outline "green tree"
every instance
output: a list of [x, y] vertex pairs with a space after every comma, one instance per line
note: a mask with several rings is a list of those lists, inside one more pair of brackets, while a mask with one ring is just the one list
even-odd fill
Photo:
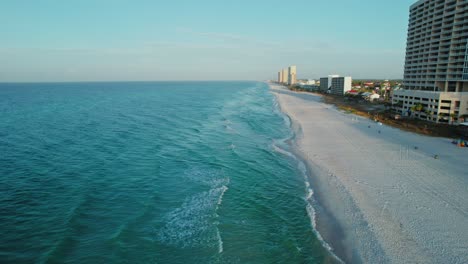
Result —
[[450, 115], [451, 121], [452, 126], [454, 122], [457, 117], [457, 114], [453, 113], [451, 113]]
[[410, 109], [411, 111], [411, 115], [412, 117], [416, 116], [417, 109], [416, 105], [413, 105]]
[[446, 116], [444, 113], [439, 113], [438, 116], [438, 121], [437, 119], [438, 122]]
[[426, 118], [428, 120], [432, 119], [432, 112], [428, 109], [425, 110]]
[[424, 108], [422, 104], [417, 104], [415, 105], [410, 108], [412, 112], [412, 113], [417, 114], [419, 114], [416, 116], [420, 117], [421, 112]]
[[424, 108], [422, 104], [417, 104], [415, 109], [417, 110], [415, 111], [421, 112]]

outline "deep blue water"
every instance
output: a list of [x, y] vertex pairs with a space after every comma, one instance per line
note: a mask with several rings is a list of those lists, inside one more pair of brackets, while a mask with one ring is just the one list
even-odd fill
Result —
[[313, 232], [311, 218], [306, 209], [308, 205], [306, 184], [297, 160], [289, 154], [285, 141], [293, 136], [287, 119], [281, 113], [266, 84], [254, 82], [133, 82], [129, 83], [86, 83], [0, 84], [0, 263], [322, 263], [332, 259]]

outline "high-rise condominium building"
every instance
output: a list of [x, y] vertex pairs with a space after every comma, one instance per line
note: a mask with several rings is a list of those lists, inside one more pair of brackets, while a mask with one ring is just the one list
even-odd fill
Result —
[[283, 78], [282, 71], [279, 71], [278, 74], [278, 83], [282, 83], [283, 82]]
[[296, 66], [290, 66], [288, 69], [288, 83], [289, 85], [293, 85], [296, 84], [297, 80], [296, 77], [297, 79], [296, 73], [297, 75], [296, 70]]
[[320, 78], [320, 91], [325, 92], [326, 92], [331, 89], [332, 83], [333, 78], [339, 77], [339, 75], [329, 75], [328, 77], [324, 77]]
[[286, 68], [282, 70], [282, 74], [283, 78], [282, 83], [287, 84], [288, 84], [288, 68], [287, 70]]
[[[447, 122], [451, 121], [455, 122], [463, 120], [464, 116], [468, 114], [468, 0], [420, 0], [411, 6], [408, 31], [404, 77], [404, 90], [395, 90], [393, 98], [393, 103], [402, 113], [433, 121]], [[411, 111], [411, 107], [419, 104], [423, 105], [425, 111]]]
[[321, 77], [320, 80], [320, 85], [319, 90], [322, 92], [327, 92], [329, 88], [328, 82], [328, 78], [324, 77]]
[[351, 90], [352, 88], [352, 78], [350, 77], [335, 77], [333, 78], [332, 78], [330, 94], [340, 95], [344, 95], [346, 92]]

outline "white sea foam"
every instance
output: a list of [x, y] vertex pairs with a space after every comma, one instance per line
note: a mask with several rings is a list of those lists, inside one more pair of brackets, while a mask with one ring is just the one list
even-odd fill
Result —
[[[218, 200], [217, 205], [217, 206], [221, 205], [224, 194], [228, 189], [228, 187], [226, 186], [222, 186], [221, 189], [221, 193]], [[218, 207], [217, 208], [218, 210]]]
[[[224, 194], [229, 188], [226, 186], [224, 184], [221, 188], [221, 193], [218, 199], [215, 212], [216, 213], [216, 217], [219, 218], [219, 216], [217, 213], [218, 210], [220, 205], [222, 204]], [[218, 225], [219, 225], [219, 222], [217, 222], [216, 225], [216, 230], [218, 245], [218, 252], [220, 255], [223, 251], [223, 242], [220, 233]], [[227, 183], [225, 184], [229, 184], [229, 178], [225, 178], [227, 179]], [[224, 176], [224, 172], [223, 170], [223, 174]]]
[[[303, 173], [304, 177], [306, 189], [306, 203], [307, 201], [306, 209], [310, 219], [313, 233], [315, 234], [317, 238], [325, 249], [327, 249], [332, 256], [338, 261], [341, 263], [344, 263], [334, 252], [332, 247], [325, 240], [320, 233], [317, 228], [317, 224], [316, 213], [315, 209], [312, 204], [315, 203], [314, 197], [314, 192], [312, 188], [310, 188], [310, 183], [309, 181], [306, 173]], [[301, 162], [304, 167], [305, 169], [305, 165]]]
[[[292, 158], [298, 162], [298, 168], [302, 173], [304, 177], [306, 189], [306, 198], [307, 204], [306, 209], [308, 213], [310, 219], [313, 232], [324, 248], [329, 251], [329, 252], [339, 263], [344, 263], [333, 251], [333, 249], [323, 238], [317, 228], [316, 218], [316, 214], [315, 210], [312, 205], [314, 192], [312, 188], [310, 188], [310, 184], [308, 180], [307, 173], [307, 168], [304, 163], [299, 159], [291, 152], [285, 150], [277, 145], [277, 141], [272, 144], [274, 150], [277, 152]], [[288, 116], [281, 112], [286, 124], [291, 127], [291, 121]], [[291, 135], [291, 137], [287, 139], [280, 140], [280, 142], [284, 144], [288, 139], [293, 138], [294, 135]], [[275, 105], [279, 110], [279, 105], [277, 100], [275, 100], [276, 104]]]
[[272, 145], [274, 151], [275, 151], [286, 156], [290, 157], [294, 159], [297, 159], [295, 155], [292, 153], [283, 149], [284, 148], [279, 147], [275, 141]]
[[310, 219], [311, 219], [311, 224], [313, 233], [315, 234], [317, 238], [325, 249], [327, 249], [332, 256], [338, 261], [341, 263], [344, 263], [334, 252], [332, 247], [326, 242], [318, 231], [317, 228], [316, 211], [310, 203], [308, 203], [306, 208]]
[[166, 225], [160, 231], [159, 238], [163, 243], [179, 245], [183, 247], [197, 246], [205, 237], [205, 240], [210, 240], [210, 230], [211, 214], [215, 209], [216, 202], [219, 195], [219, 190], [213, 188], [212, 190], [195, 195], [187, 199], [182, 205], [165, 216]]
[[307, 189], [307, 193], [306, 200], [307, 200], [311, 199], [314, 193], [312, 189], [308, 187], [311, 185], [307, 182], [306, 183]]
[[206, 170], [204, 174], [201, 169], [195, 168], [190, 170], [190, 179], [210, 186], [210, 190], [188, 197], [180, 207], [173, 210], [164, 217], [165, 221], [165, 225], [159, 230], [157, 238], [162, 243], [184, 247], [209, 246], [218, 247], [218, 251], [222, 252], [222, 242], [218, 226], [219, 224], [217, 211], [222, 203], [225, 192], [228, 190], [229, 178], [226, 177], [223, 172], [212, 170]]
[[223, 185], [227, 185], [229, 181], [229, 179], [225, 177], [224, 172], [223, 172], [218, 169], [212, 169], [200, 167], [195, 167], [188, 170], [184, 173], [184, 177], [189, 180], [197, 183], [201, 183], [208, 186], [212, 188], [216, 188], [221, 186]]
[[220, 232], [218, 227], [216, 227], [217, 236], [218, 244], [218, 252], [220, 255], [223, 251], [223, 242], [221, 237]]
[[224, 127], [229, 133], [234, 134], [238, 134], [237, 130], [232, 127], [233, 126], [228, 125], [224, 125]]

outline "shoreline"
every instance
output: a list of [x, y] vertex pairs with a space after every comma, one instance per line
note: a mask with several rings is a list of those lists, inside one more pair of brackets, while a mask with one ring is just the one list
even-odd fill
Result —
[[[360, 117], [341, 112], [332, 106], [324, 104], [317, 95], [306, 95], [290, 91], [270, 83], [270, 91], [276, 96], [281, 110], [290, 118], [296, 137], [293, 142], [293, 148], [306, 165], [309, 178], [316, 202], [317, 230], [338, 256], [347, 263], [400, 263], [413, 262], [436, 263], [462, 263], [468, 261], [468, 254], [462, 250], [468, 246], [468, 235], [458, 231], [468, 229], [468, 206], [461, 202], [468, 199], [468, 181], [463, 164], [466, 159], [468, 152], [454, 147], [449, 143], [449, 139], [431, 138], [417, 135], [386, 126], [379, 126], [371, 121]], [[441, 159], [437, 160], [432, 157], [436, 150]], [[450, 216], [450, 225], [446, 225], [445, 216]]]
[[[349, 250], [342, 242], [344, 237], [343, 228], [334, 217], [321, 202], [320, 195], [314, 195], [321, 192], [317, 188], [313, 187], [311, 197], [306, 198], [308, 205], [313, 207], [315, 218], [311, 217], [309, 210], [307, 210], [310, 218], [313, 231], [316, 235], [324, 248], [327, 250], [337, 263], [348, 263], [349, 260], [345, 258], [345, 252]], [[288, 139], [286, 143], [290, 146], [292, 154], [297, 158], [299, 163], [305, 167], [303, 172], [306, 179], [306, 188], [310, 188], [311, 182], [315, 181], [312, 168], [304, 155], [298, 147], [298, 142], [303, 136], [300, 124], [290, 116], [283, 110], [279, 101], [278, 97], [274, 94], [278, 103], [278, 107], [289, 120], [291, 129], [293, 132], [292, 138]], [[333, 233], [332, 239], [326, 239], [329, 238], [331, 233]], [[338, 233], [330, 231], [336, 231], [336, 229], [341, 230]], [[309, 201], [312, 197], [314, 204]]]
[[283, 109], [277, 94], [273, 93], [276, 98], [280, 111], [289, 119], [293, 133], [293, 137], [287, 142], [296, 158], [306, 167], [304, 172], [308, 184], [312, 185], [313, 193], [313, 204], [307, 200], [309, 206], [312, 206], [315, 213], [315, 218], [311, 218], [311, 223], [316, 234], [323, 247], [327, 250], [337, 263], [363, 263], [357, 253], [357, 248], [353, 246], [353, 243], [345, 243], [346, 237], [343, 224], [336, 217], [326, 204], [323, 198], [324, 192], [328, 191], [320, 187], [322, 184], [313, 184], [321, 181], [318, 175], [322, 173], [318, 165], [311, 163], [310, 158], [300, 149], [299, 142], [304, 136], [300, 123], [292, 117]]

